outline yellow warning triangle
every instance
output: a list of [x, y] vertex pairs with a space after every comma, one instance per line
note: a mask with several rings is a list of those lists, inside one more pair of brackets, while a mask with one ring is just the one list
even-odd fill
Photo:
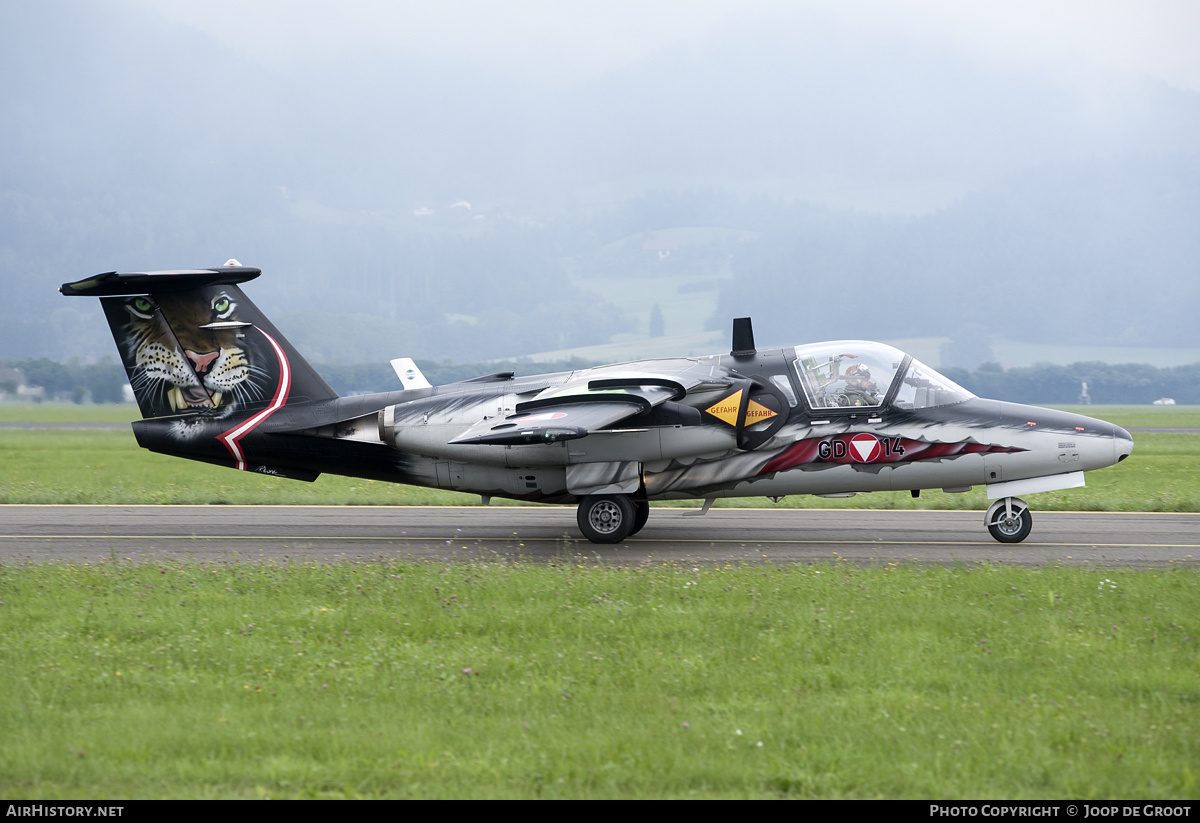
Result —
[[[728, 424], [736, 427], [738, 415], [742, 397], [742, 389], [709, 407], [705, 411]], [[767, 420], [779, 414], [750, 398], [744, 425], [748, 427]]]
[[778, 413], [750, 399], [745, 421], [745, 426], [751, 426], [769, 419], [777, 415]]
[[741, 401], [742, 389], [706, 409], [706, 412], [716, 417], [726, 423], [732, 426], [736, 426], [738, 413]]

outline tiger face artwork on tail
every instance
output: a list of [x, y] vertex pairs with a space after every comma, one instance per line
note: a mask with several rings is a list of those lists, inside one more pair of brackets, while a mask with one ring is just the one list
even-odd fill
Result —
[[113, 327], [120, 330], [122, 355], [132, 388], [146, 417], [186, 415], [176, 433], [182, 436], [199, 433], [207, 423], [224, 420], [243, 408], [268, 396], [272, 377], [262, 365], [252, 325], [238, 320], [237, 291], [218, 287], [194, 291], [105, 299], [114, 303], [105, 310], [120, 312], [123, 321]]

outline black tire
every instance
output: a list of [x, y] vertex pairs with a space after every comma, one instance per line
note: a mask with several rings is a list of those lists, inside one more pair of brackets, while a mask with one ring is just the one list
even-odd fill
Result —
[[1030, 511], [1023, 501], [1014, 498], [1004, 500], [990, 515], [987, 527], [994, 539], [1003, 543], [1019, 543], [1028, 537], [1032, 528], [1032, 516]]
[[627, 536], [632, 536], [640, 532], [647, 522], [650, 511], [649, 503], [646, 501], [633, 501], [633, 505], [635, 510], [633, 524], [632, 528]]
[[636, 512], [634, 504], [626, 495], [592, 495], [583, 499], [579, 505], [577, 516], [577, 523], [582, 533], [590, 542], [601, 544], [615, 544], [621, 542], [632, 533], [636, 519]]

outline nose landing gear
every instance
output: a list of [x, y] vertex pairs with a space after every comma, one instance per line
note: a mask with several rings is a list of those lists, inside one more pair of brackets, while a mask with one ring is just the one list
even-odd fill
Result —
[[1031, 533], [1032, 517], [1026, 502], [1018, 497], [1006, 497], [995, 501], [989, 508], [985, 516], [985, 524], [995, 540], [1004, 543], [1017, 543], [1022, 541]]

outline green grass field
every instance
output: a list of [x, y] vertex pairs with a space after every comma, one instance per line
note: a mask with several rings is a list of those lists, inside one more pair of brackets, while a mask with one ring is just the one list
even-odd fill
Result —
[[295, 566], [244, 563], [63, 566], [47, 564], [0, 568], [0, 671], [7, 686], [0, 700], [0, 794], [8, 798], [261, 797], [402, 797], [1195, 798], [1200, 791], [1200, 667], [1195, 646], [1200, 597], [1194, 570], [1122, 572], [1073, 568], [915, 567], [665, 565], [612, 568], [565, 559], [556, 565], [374, 562]]
[[142, 418], [135, 404], [81, 404], [57, 403], [18, 404], [5, 403], [0, 405], [0, 422], [61, 423], [127, 423]]

